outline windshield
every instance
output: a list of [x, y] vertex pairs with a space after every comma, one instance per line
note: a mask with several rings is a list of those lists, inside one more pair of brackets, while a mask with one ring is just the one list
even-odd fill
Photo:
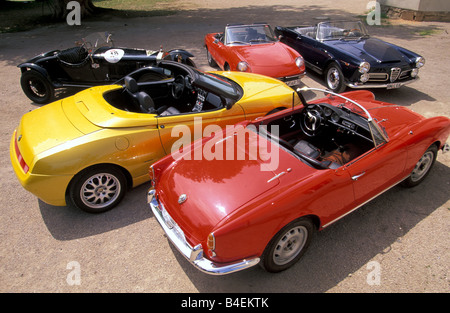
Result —
[[110, 33], [106, 32], [96, 32], [98, 33], [93, 33], [83, 38], [82, 37], [82, 42], [85, 47], [89, 50], [93, 50], [97, 49], [101, 47], [112, 47], [114, 46], [113, 41], [111, 37], [112, 36]]
[[266, 24], [260, 24], [258, 25], [250, 25], [234, 26], [230, 26], [226, 28], [225, 37], [225, 44], [254, 44], [272, 42], [277, 41], [277, 40], [270, 26]]
[[318, 24], [317, 39], [322, 40], [334, 40], [357, 39], [365, 37], [370, 37], [366, 29], [363, 24], [359, 21], [345, 21], [343, 22], [323, 22]]
[[242, 91], [239, 85], [235, 82], [223, 76], [217, 74], [207, 73], [200, 71], [196, 71], [198, 75], [198, 79], [194, 82], [198, 86], [204, 88], [209, 91], [213, 92], [231, 99], [236, 101], [242, 96]]

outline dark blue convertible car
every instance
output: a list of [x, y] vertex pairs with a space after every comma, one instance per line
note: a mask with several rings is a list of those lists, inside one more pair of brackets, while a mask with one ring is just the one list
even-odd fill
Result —
[[398, 88], [403, 85], [411, 83], [419, 79], [418, 74], [425, 61], [423, 57], [411, 51], [375, 38], [371, 38], [363, 24], [359, 21], [330, 22], [326, 21], [313, 26], [276, 27], [275, 32], [282, 42], [297, 50], [304, 58], [307, 68], [323, 75], [328, 88], [335, 92], [343, 92], [347, 87], [356, 88], [385, 88], [389, 89]]

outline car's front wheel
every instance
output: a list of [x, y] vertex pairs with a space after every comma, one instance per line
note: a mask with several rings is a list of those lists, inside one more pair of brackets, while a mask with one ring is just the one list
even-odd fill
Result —
[[340, 68], [336, 63], [331, 63], [327, 68], [325, 72], [325, 81], [327, 85], [328, 89], [336, 93], [340, 93], [344, 91], [346, 87], [344, 80], [344, 76], [341, 69]]
[[122, 199], [126, 192], [127, 186], [126, 178], [120, 169], [110, 166], [102, 166], [100, 167], [95, 167], [84, 171], [75, 176], [69, 187], [69, 199], [75, 206], [89, 213], [101, 213], [109, 210], [116, 206]]
[[301, 218], [290, 223], [280, 230], [272, 239], [266, 248], [261, 258], [260, 265], [269, 272], [279, 272], [287, 269], [297, 262], [305, 252], [311, 241], [315, 231], [315, 227], [311, 220], [306, 218]]
[[54, 92], [53, 88], [48, 79], [38, 72], [34, 70], [29, 70], [22, 73], [20, 81], [23, 90], [25, 94], [29, 99], [38, 104], [46, 104], [50, 102], [54, 99]]

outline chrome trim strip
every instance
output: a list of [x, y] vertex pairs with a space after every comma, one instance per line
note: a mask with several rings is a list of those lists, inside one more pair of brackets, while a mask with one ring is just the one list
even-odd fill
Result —
[[325, 228], [337, 221], [356, 210], [362, 206], [366, 204], [386, 191], [390, 189], [398, 184], [411, 175], [409, 173], [407, 176], [390, 186], [385, 189], [379, 193], [374, 196], [363, 203], [357, 206], [351, 210], [342, 215], [335, 219], [322, 226], [322, 228]]
[[287, 173], [283, 171], [283, 172], [280, 173], [271, 178], [266, 182], [269, 183], [283, 175]]
[[324, 92], [324, 93], [331, 94], [335, 96], [339, 97], [348, 101], [354, 104], [362, 110], [368, 117], [368, 122], [372, 121], [372, 117], [366, 108], [361, 105], [355, 101], [347, 97], [340, 95], [342, 94], [335, 93], [331, 91], [318, 88], [304, 87], [296, 89], [296, 92], [303, 91], [308, 91], [308, 90]]
[[[389, 84], [372, 84], [354, 83], [350, 83], [346, 82], [346, 85], [351, 88], [357, 89], [372, 88], [387, 88]], [[401, 86], [406, 85], [419, 80], [419, 76], [414, 79], [402, 82], [398, 81], [391, 84], [398, 84]]]
[[450, 145], [447, 143], [445, 143], [442, 149], [443, 154], [444, 153], [446, 153], [450, 152]]
[[202, 272], [213, 275], [223, 275], [232, 273], [249, 268], [258, 264], [261, 259], [257, 257], [241, 260], [236, 262], [223, 264], [224, 263], [216, 263], [204, 257], [203, 252], [202, 245], [198, 243], [195, 247], [191, 247], [187, 242], [182, 240], [175, 234], [174, 230], [170, 229], [165, 223], [159, 208], [160, 204], [155, 197], [155, 192], [152, 187], [148, 192], [148, 201], [151, 209], [154, 215], [169, 239], [177, 249], [192, 265]]

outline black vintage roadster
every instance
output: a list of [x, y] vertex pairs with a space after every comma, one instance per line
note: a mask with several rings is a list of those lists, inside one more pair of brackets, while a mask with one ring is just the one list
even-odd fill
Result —
[[68, 87], [85, 88], [97, 85], [112, 84], [136, 69], [146, 66], [155, 65], [158, 60], [170, 60], [180, 62], [195, 67], [191, 53], [181, 49], [170, 50], [166, 52], [161, 49], [155, 51], [142, 49], [115, 47], [110, 33], [95, 33], [84, 38], [75, 47], [64, 50], [53, 50], [39, 55], [25, 62], [18, 65], [22, 73], [20, 82], [24, 92], [29, 99], [38, 104], [46, 104], [55, 99], [55, 89]]

